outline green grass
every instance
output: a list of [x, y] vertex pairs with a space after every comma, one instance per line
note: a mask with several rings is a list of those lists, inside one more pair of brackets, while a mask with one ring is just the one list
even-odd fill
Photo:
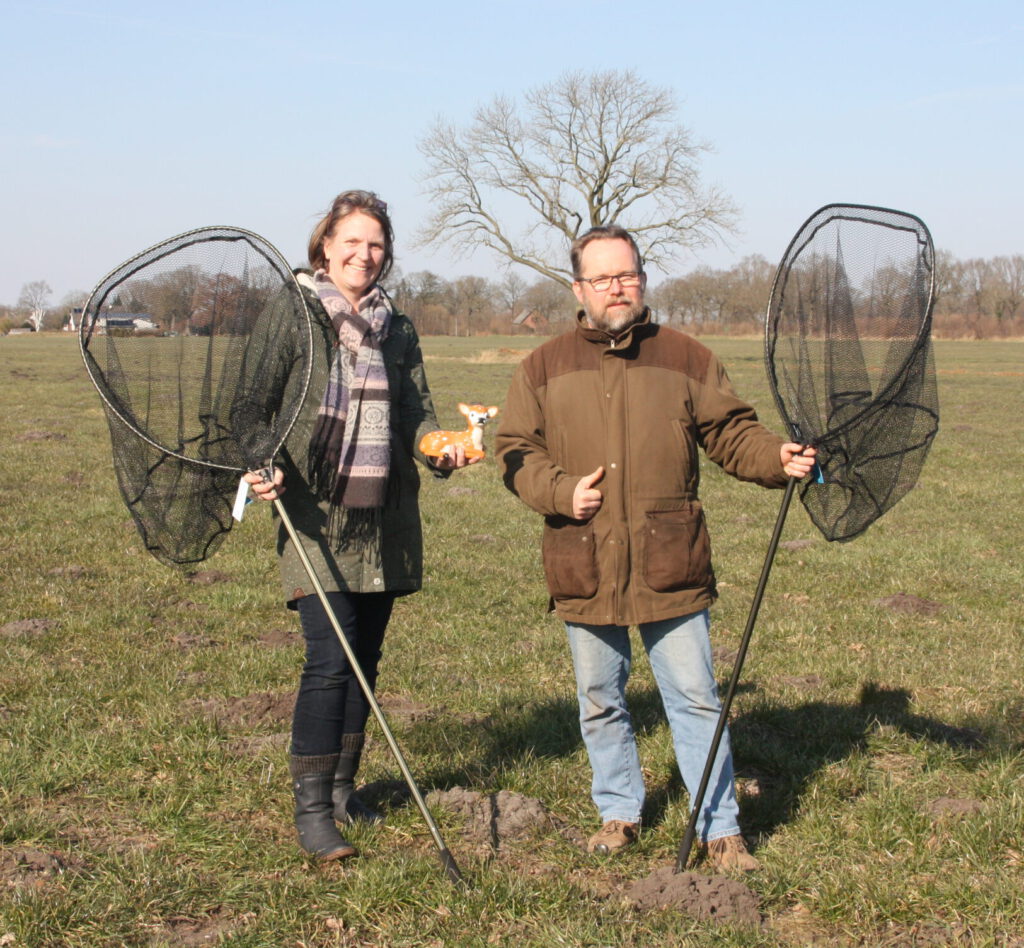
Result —
[[[716, 928], [674, 912], [641, 913], [622, 902], [624, 885], [672, 862], [685, 826], [685, 799], [649, 668], [639, 659], [630, 688], [650, 795], [646, 830], [637, 848], [614, 861], [596, 862], [552, 829], [491, 852], [463, 836], [456, 817], [434, 812], [470, 886], [459, 890], [446, 881], [418, 810], [386, 795], [400, 775], [374, 725], [362, 779], [379, 783], [387, 824], [352, 832], [363, 858], [328, 870], [308, 866], [293, 841], [286, 763], [287, 716], [260, 714], [251, 696], [292, 693], [301, 660], [299, 644], [268, 645], [267, 634], [296, 628], [280, 601], [268, 516], [254, 508], [208, 565], [229, 577], [222, 584], [198, 585], [146, 555], [115, 488], [104, 416], [71, 338], [0, 337], [0, 460], [5, 492], [0, 514], [0, 840], [0, 945], [421, 945], [1020, 945], [1024, 924], [1024, 619], [1019, 523], [1024, 494], [1019, 466], [1024, 425], [1024, 343], [937, 343], [942, 425], [918, 487], [862, 537], [845, 546], [825, 543], [797, 503], [782, 540], [811, 539], [806, 548], [779, 551], [731, 719], [745, 827], [758, 841], [763, 870], [747, 881], [761, 899], [767, 923], [757, 932]], [[399, 603], [386, 643], [379, 689], [385, 703], [410, 702], [430, 713], [389, 718], [422, 789], [511, 790], [541, 799], [553, 814], [587, 835], [597, 826], [575, 716], [571, 668], [560, 625], [548, 616], [539, 560], [539, 519], [504, 490], [490, 459], [442, 482], [426, 477], [422, 498], [427, 547], [426, 588]], [[781, 496], [736, 482], [707, 468], [703, 486], [722, 595], [713, 612], [713, 642], [727, 653], [738, 643]], [[457, 401], [502, 405], [517, 350], [532, 339], [424, 339], [429, 376], [443, 426], [462, 427]], [[757, 340], [711, 339], [741, 392], [778, 428]], [[878, 601], [899, 592], [940, 604], [934, 615], [893, 613]], [[46, 857], [63, 872], [30, 871], [16, 862]], [[45, 620], [18, 634], [10, 622]]]

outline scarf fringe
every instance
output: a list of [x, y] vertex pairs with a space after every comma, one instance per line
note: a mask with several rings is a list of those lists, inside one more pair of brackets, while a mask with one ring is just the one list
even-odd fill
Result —
[[344, 552], [354, 546], [369, 551], [375, 559], [379, 559], [383, 517], [383, 508], [346, 508], [339, 505], [331, 505], [329, 512], [326, 535], [330, 548], [336, 553]]

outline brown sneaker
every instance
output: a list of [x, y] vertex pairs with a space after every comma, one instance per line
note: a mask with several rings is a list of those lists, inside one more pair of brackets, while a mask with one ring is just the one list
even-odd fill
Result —
[[605, 823], [599, 832], [590, 838], [587, 845], [587, 852], [603, 855], [607, 855], [623, 848], [635, 842], [639, 836], [640, 824], [616, 820], [612, 820]]
[[760, 869], [760, 864], [749, 852], [746, 844], [742, 836], [737, 834], [718, 838], [706, 843], [702, 846], [707, 860], [716, 870], [723, 871], [737, 870], [743, 872], [750, 872]]

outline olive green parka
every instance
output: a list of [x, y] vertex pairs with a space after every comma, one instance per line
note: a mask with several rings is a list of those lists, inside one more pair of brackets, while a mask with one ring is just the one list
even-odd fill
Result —
[[[342, 550], [331, 550], [326, 535], [329, 505], [315, 497], [307, 478], [308, 451], [338, 338], [315, 290], [308, 270], [295, 272], [313, 321], [312, 369], [307, 398], [277, 460], [285, 475], [282, 503], [325, 591], [412, 593], [422, 587], [423, 541], [418, 499], [420, 477], [415, 461], [421, 462], [440, 477], [448, 473], [437, 471], [417, 449], [422, 435], [439, 428], [427, 383], [418, 336], [412, 322], [400, 312], [393, 313], [382, 351], [390, 389], [391, 456], [385, 504], [371, 534], [349, 542]], [[315, 592], [283, 525], [279, 524], [277, 545], [284, 596], [287, 604]]]

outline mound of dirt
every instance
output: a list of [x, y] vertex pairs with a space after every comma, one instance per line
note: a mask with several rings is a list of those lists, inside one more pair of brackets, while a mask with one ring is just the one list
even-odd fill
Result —
[[749, 888], [737, 881], [721, 876], [711, 877], [689, 872], [676, 873], [673, 867], [668, 866], [657, 870], [651, 875], [632, 884], [626, 891], [627, 898], [640, 909], [679, 910], [700, 920], [726, 924], [760, 927], [762, 921], [759, 899]]
[[463, 818], [463, 835], [473, 840], [487, 842], [497, 849], [503, 841], [530, 837], [540, 831], [552, 829], [564, 831], [564, 824], [537, 799], [506, 790], [486, 794], [457, 787], [446, 791], [433, 791], [426, 796], [428, 806], [442, 808]]

